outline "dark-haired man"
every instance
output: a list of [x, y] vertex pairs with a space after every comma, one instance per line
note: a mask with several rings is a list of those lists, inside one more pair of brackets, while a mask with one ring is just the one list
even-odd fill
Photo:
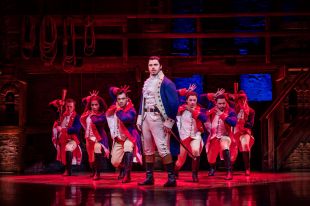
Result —
[[141, 139], [139, 134], [135, 127], [136, 116], [137, 116], [134, 106], [131, 101], [128, 97], [128, 87], [123, 87], [119, 88], [115, 87], [111, 87], [110, 92], [111, 96], [116, 98], [116, 101], [109, 108], [106, 113], [108, 123], [110, 130], [111, 136], [113, 140], [111, 155], [111, 162], [113, 166], [120, 169], [120, 174], [118, 179], [122, 179], [122, 183], [127, 183], [131, 181], [131, 172], [133, 157], [135, 157], [138, 162], [142, 165], [141, 146]]
[[61, 115], [59, 120], [54, 122], [53, 129], [53, 133], [52, 140], [54, 145], [57, 150], [57, 158], [62, 164], [66, 165], [66, 169], [64, 175], [71, 176], [72, 172], [72, 164], [81, 164], [82, 154], [81, 149], [79, 145], [80, 143], [79, 138], [78, 138], [81, 126], [79, 119], [81, 117], [76, 113], [75, 108], [76, 102], [72, 99], [67, 99], [65, 102], [65, 112]]
[[211, 167], [209, 172], [209, 176], [214, 176], [217, 156], [220, 154], [221, 159], [224, 159], [227, 171], [226, 180], [232, 180], [232, 165], [231, 160], [235, 159], [236, 154], [237, 150], [237, 146], [235, 142], [233, 137], [232, 128], [236, 125], [237, 121], [237, 117], [234, 109], [229, 106], [224, 95], [218, 95], [215, 99], [215, 106], [207, 112], [208, 120], [206, 124], [210, 134], [206, 146], [208, 161]]
[[160, 58], [156, 56], [151, 56], [148, 61], [148, 68], [150, 76], [144, 83], [138, 118], [137, 121], [137, 127], [142, 131], [144, 152], [146, 165], [146, 179], [138, 185], [154, 185], [153, 169], [155, 158], [155, 146], [156, 146], [159, 154], [163, 161], [163, 163], [166, 167], [168, 174], [168, 181], [163, 185], [166, 187], [172, 187], [176, 186], [176, 181], [174, 171], [174, 166], [172, 157], [169, 146], [170, 136], [171, 130], [174, 124], [179, 104], [178, 101], [178, 94], [174, 83], [164, 75], [160, 61]]

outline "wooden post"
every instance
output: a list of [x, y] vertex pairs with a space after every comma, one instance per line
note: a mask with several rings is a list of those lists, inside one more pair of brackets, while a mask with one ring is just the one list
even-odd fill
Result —
[[[202, 40], [201, 38], [197, 38], [196, 41], [196, 46], [197, 64], [201, 64], [202, 62]], [[201, 32], [201, 23], [200, 18], [196, 18], [196, 32], [199, 33]]]
[[271, 17], [267, 16], [265, 18], [265, 33], [266, 31], [265, 40], [265, 62], [266, 64], [270, 64], [271, 62], [271, 45], [270, 28], [270, 18]]

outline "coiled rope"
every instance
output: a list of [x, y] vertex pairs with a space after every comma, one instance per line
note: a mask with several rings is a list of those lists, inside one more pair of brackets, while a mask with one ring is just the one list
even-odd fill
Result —
[[35, 21], [33, 17], [29, 16], [24, 16], [22, 20], [21, 37], [21, 55], [23, 59], [28, 60], [32, 57], [34, 48], [35, 46], [36, 39], [35, 30]]
[[69, 73], [73, 71], [73, 68], [76, 64], [76, 36], [74, 22], [73, 24], [72, 18], [68, 18], [64, 20], [64, 26], [63, 49], [63, 63], [62, 61], [63, 69], [64, 71]]
[[84, 28], [84, 53], [86, 56], [90, 56], [94, 54], [95, 50], [96, 39], [95, 38], [94, 19], [89, 16], [87, 16], [87, 19]]
[[40, 54], [41, 60], [45, 62], [48, 65], [52, 65], [55, 59], [57, 52], [57, 26], [54, 20], [51, 16], [45, 16], [42, 21], [41, 27], [40, 30]]

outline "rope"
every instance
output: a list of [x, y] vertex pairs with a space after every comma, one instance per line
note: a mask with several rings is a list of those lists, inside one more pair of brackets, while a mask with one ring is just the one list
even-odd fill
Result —
[[57, 26], [53, 18], [49, 16], [45, 16], [43, 19], [40, 30], [40, 54], [42, 61], [43, 61], [48, 65], [52, 65], [55, 59], [57, 52]]
[[[89, 16], [87, 16], [87, 21], [84, 27], [84, 53], [86, 56], [90, 56], [94, 54], [95, 50], [96, 39], [95, 39], [94, 22], [93, 18], [92, 18]], [[88, 44], [88, 43], [90, 39], [90, 44]], [[89, 34], [90, 36], [90, 37], [88, 36]]]
[[36, 39], [35, 34], [35, 25], [34, 18], [29, 16], [24, 16], [22, 20], [21, 39], [22, 42], [21, 47], [21, 54], [23, 59], [28, 60], [32, 57], [34, 48], [35, 46]]
[[[74, 23], [73, 23], [71, 18], [68, 18], [64, 20], [64, 29], [63, 48], [63, 60], [62, 64], [63, 66], [63, 70], [68, 73], [69, 73], [73, 72], [73, 68], [76, 64], [76, 36]], [[68, 32], [68, 25], [69, 23], [69, 28], [70, 32]], [[70, 43], [70, 39], [71, 37], [71, 41]]]

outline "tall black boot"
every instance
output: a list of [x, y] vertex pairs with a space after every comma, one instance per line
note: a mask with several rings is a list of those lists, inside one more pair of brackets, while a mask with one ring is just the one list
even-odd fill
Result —
[[179, 177], [179, 172], [180, 168], [179, 167], [175, 165], [174, 168], [175, 178], [178, 179]]
[[95, 162], [91, 162], [93, 163], [89, 163], [91, 169], [91, 173], [90, 177], [93, 178], [95, 175], [96, 171], [95, 166]]
[[125, 174], [125, 165], [124, 167], [125, 153], [124, 156], [123, 156], [121, 164], [119, 165], [119, 169], [120, 171], [119, 170], [118, 180], [122, 180], [124, 178]]
[[122, 183], [129, 183], [131, 180], [131, 175], [130, 175], [132, 167], [133, 155], [133, 153], [131, 152], [125, 152], [124, 156], [125, 160], [124, 159], [125, 167], [125, 175], [123, 179]]
[[172, 154], [172, 158], [174, 166], [174, 170], [175, 178], [178, 179], [179, 175], [179, 170], [182, 168], [177, 167], [176, 163], [178, 159], [178, 158], [177, 154], [175, 157], [175, 155], [173, 156]]
[[245, 168], [245, 174], [246, 176], [250, 176], [250, 156], [249, 152], [242, 152], [243, 159]]
[[66, 151], [66, 169], [63, 175], [66, 176], [71, 176], [72, 174], [72, 163], [73, 153], [70, 151]]
[[199, 166], [200, 160], [200, 156], [199, 156], [194, 159], [192, 159], [192, 178], [193, 182], [199, 182], [198, 176]]
[[172, 163], [166, 164], [166, 168], [168, 173], [168, 179], [166, 183], [165, 182], [164, 187], [175, 187], [176, 185], [176, 180], [174, 172], [174, 166], [173, 161]]
[[154, 163], [146, 163], [146, 179], [142, 182], [138, 183], [138, 185], [154, 185], [153, 169], [153, 167]]
[[233, 179], [232, 172], [231, 160], [230, 151], [227, 149], [226, 148], [223, 152], [224, 159], [226, 168], [227, 170], [227, 174], [225, 178], [225, 180], [229, 180]]
[[95, 174], [93, 178], [93, 180], [99, 180], [100, 178], [101, 160], [100, 162], [101, 158], [100, 159], [101, 155], [102, 154], [98, 153], [93, 154], [95, 155], [95, 160], [94, 164], [95, 168], [94, 166], [95, 170]]
[[125, 174], [125, 167], [122, 165], [120, 165], [119, 170], [119, 174], [117, 178], [118, 180], [122, 180], [124, 178]]
[[208, 173], [208, 176], [214, 176], [215, 175], [216, 167], [216, 163], [211, 163], [210, 165], [210, 169]]

